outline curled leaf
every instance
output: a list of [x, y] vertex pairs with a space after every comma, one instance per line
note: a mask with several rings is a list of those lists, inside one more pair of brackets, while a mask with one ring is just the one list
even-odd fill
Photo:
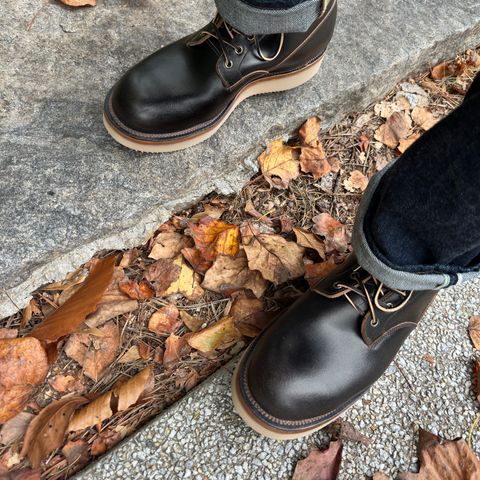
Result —
[[202, 352], [211, 352], [224, 346], [229, 344], [234, 341], [239, 339], [242, 336], [235, 326], [233, 319], [230, 317], [225, 317], [214, 324], [209, 326], [202, 330], [194, 333], [188, 337], [187, 341], [190, 346]]
[[299, 163], [297, 159], [297, 154], [294, 148], [284, 144], [283, 139], [277, 139], [268, 145], [266, 150], [260, 155], [258, 159], [261, 170], [265, 178], [273, 187], [280, 188], [287, 188], [291, 180], [297, 178], [299, 174]]

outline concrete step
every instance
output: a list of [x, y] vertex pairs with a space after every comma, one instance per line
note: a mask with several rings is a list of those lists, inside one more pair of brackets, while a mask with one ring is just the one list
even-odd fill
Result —
[[[478, 405], [472, 393], [471, 360], [475, 353], [466, 332], [469, 317], [480, 312], [480, 278], [468, 284], [441, 292], [417, 329], [407, 341], [393, 364], [364, 398], [343, 417], [353, 423], [354, 427], [371, 440], [367, 446], [345, 441], [342, 466], [339, 480], [363, 480], [379, 470], [392, 474], [416, 468], [417, 430], [419, 426], [447, 438], [466, 437], [478, 411]], [[285, 480], [290, 478], [297, 461], [307, 455], [311, 448], [325, 444], [327, 436], [323, 431], [301, 440], [282, 442], [262, 438], [247, 427], [233, 411], [230, 395], [230, 381], [235, 361], [208, 379], [187, 396], [160, 415], [144, 428], [76, 476], [76, 480], [175, 480], [179, 479], [212, 480]], [[473, 436], [473, 448], [478, 452], [478, 433]]]
[[0, 251], [0, 317], [8, 315], [25, 304], [30, 292], [41, 284], [61, 278], [87, 259], [98, 249], [128, 247], [144, 241], [153, 229], [173, 211], [212, 191], [227, 193], [237, 191], [256, 170], [254, 159], [267, 141], [296, 127], [310, 114], [320, 114], [326, 128], [350, 111], [362, 108], [381, 96], [400, 79], [480, 42], [480, 5], [477, 0], [467, 0], [447, 4], [442, 0], [340, 0], [338, 28], [319, 75], [311, 82], [294, 91], [250, 99], [242, 104], [216, 136], [207, 142], [182, 152], [159, 155], [142, 154], [126, 150], [114, 143], [103, 130], [101, 115], [103, 98], [109, 87], [127, 67], [159, 47], [199, 27], [214, 14], [212, 1], [165, 2], [120, 0], [100, 0], [96, 8], [68, 9], [55, 2], [4, 0], [0, 22]]

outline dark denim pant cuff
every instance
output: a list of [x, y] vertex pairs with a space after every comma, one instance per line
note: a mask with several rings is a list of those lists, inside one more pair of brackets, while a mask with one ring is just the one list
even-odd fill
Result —
[[478, 271], [459, 273], [453, 276], [445, 273], [418, 273], [402, 270], [403, 268], [388, 264], [373, 252], [377, 249], [371, 247], [368, 242], [365, 233], [365, 220], [373, 196], [383, 177], [388, 171], [399, 159], [396, 159], [371, 179], [362, 199], [356, 218], [353, 231], [352, 241], [352, 245], [360, 265], [367, 271], [388, 287], [403, 290], [432, 290], [445, 288], [454, 284], [465, 282], [479, 275]]
[[300, 32], [306, 31], [321, 13], [328, 4], [330, 0], [307, 0], [294, 6], [283, 9], [263, 8], [251, 5], [241, 0], [215, 0], [218, 11], [225, 20], [234, 27], [246, 35]]

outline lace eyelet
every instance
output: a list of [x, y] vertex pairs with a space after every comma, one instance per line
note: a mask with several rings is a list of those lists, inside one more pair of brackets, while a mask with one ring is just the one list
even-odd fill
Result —
[[378, 320], [372, 320], [370, 323], [372, 327], [376, 327], [378, 324]]
[[237, 47], [239, 48], [235, 48], [235, 53], [238, 55], [242, 55], [244, 51], [244, 47], [242, 46]]
[[225, 68], [230, 69], [233, 67], [233, 62], [229, 59], [228, 61], [224, 62], [224, 64]]
[[340, 290], [342, 287], [338, 284], [340, 283], [336, 281], [336, 283], [335, 281], [332, 285], [332, 288], [336, 290]]

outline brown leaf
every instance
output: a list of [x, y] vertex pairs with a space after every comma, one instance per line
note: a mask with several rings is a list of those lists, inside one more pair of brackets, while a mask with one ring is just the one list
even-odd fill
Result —
[[31, 413], [26, 412], [22, 412], [17, 415], [9, 420], [1, 427], [0, 434], [0, 444], [8, 445], [20, 439], [25, 433], [30, 422], [35, 415]]
[[179, 319], [179, 309], [174, 305], [170, 304], [163, 307], [153, 313], [149, 320], [148, 327], [149, 330], [155, 333], [171, 333], [178, 329], [183, 324]]
[[467, 479], [471, 480], [480, 479], [480, 462], [468, 445], [463, 439], [451, 440], [444, 440], [437, 436], [421, 429], [419, 433], [419, 442], [418, 447], [419, 451], [420, 469], [417, 480], [462, 480]]
[[121, 260], [119, 264], [119, 267], [124, 268], [128, 267], [135, 263], [135, 262], [140, 255], [141, 253], [137, 248], [133, 248], [133, 249], [128, 250], [123, 253]]
[[241, 334], [250, 337], [254, 337], [259, 334], [271, 319], [271, 316], [266, 313], [264, 309], [263, 300], [249, 297], [244, 291], [234, 296], [234, 299], [229, 311], [228, 314], [233, 320], [235, 326]]
[[122, 433], [114, 431], [110, 429], [106, 429], [101, 431], [92, 443], [90, 451], [91, 455], [95, 457], [103, 454], [122, 440]]
[[125, 279], [119, 283], [119, 289], [129, 297], [135, 300], [143, 300], [148, 299], [153, 297], [155, 293], [147, 281], [143, 280], [138, 283], [136, 281]]
[[182, 264], [179, 260], [179, 256], [175, 261], [168, 259], [161, 259], [150, 265], [145, 269], [145, 278], [149, 281], [154, 283], [157, 296], [163, 296], [169, 288], [180, 276]]
[[167, 339], [165, 343], [165, 351], [163, 357], [163, 364], [166, 366], [170, 366], [178, 361], [191, 350], [186, 341], [185, 336], [178, 336], [171, 334]]
[[195, 317], [191, 315], [184, 310], [181, 310], [180, 313], [181, 320], [190, 331], [195, 332], [201, 329], [204, 322], [205, 321], [201, 318]]
[[30, 336], [48, 342], [54, 342], [63, 337], [76, 331], [80, 325], [84, 322], [88, 314], [96, 310], [97, 306], [110, 283], [112, 279], [116, 256], [111, 256], [99, 261], [93, 268], [90, 274], [82, 285], [67, 302], [60, 307], [51, 315], [30, 332]]
[[130, 299], [126, 294], [120, 291], [119, 284], [127, 278], [122, 267], [115, 267], [110, 284], [103, 294], [95, 312], [87, 316], [85, 324], [90, 327], [97, 327], [118, 316], [136, 310], [139, 306], [138, 301]]
[[336, 250], [340, 253], [343, 253], [347, 251], [350, 240], [350, 236], [346, 230], [346, 226], [332, 217], [327, 213], [321, 213], [313, 218], [312, 221], [314, 222], [313, 231], [317, 234], [325, 237], [325, 242], [326, 252], [329, 253]]
[[418, 106], [412, 110], [411, 116], [413, 121], [424, 130], [428, 130], [434, 126], [438, 121], [438, 120], [433, 114], [429, 108]]
[[184, 248], [181, 252], [187, 261], [197, 273], [203, 274], [212, 266], [212, 262], [204, 259], [200, 251], [197, 248], [193, 247], [191, 248]]
[[270, 234], [261, 234], [255, 237], [251, 245], [244, 246], [248, 261], [248, 265], [251, 270], [256, 270], [260, 271], [263, 277], [276, 285], [298, 278], [304, 274], [303, 256], [304, 248], [299, 246], [295, 242], [291, 242], [278, 235]]
[[38, 468], [42, 460], [46, 458], [48, 454], [57, 448], [63, 443], [67, 426], [74, 411], [80, 406], [87, 402], [85, 397], [67, 397], [53, 402], [46, 406], [30, 423], [25, 436], [21, 454], [28, 457], [33, 467]]
[[141, 358], [138, 346], [134, 345], [133, 345], [120, 357], [118, 361], [120, 364], [124, 364], [132, 362], [140, 359]]
[[24, 468], [17, 470], [10, 471], [2, 475], [1, 466], [0, 468], [0, 479], [3, 480], [41, 480], [40, 469], [33, 470], [29, 468]]
[[417, 133], [414, 133], [405, 139], [401, 139], [398, 146], [398, 151], [399, 149], [400, 153], [404, 153], [407, 149], [421, 137], [421, 134]]
[[377, 472], [373, 474], [372, 480], [391, 480], [391, 477], [386, 474], [382, 472]]
[[432, 68], [431, 73], [431, 77], [435, 80], [440, 80], [449, 76], [452, 76], [455, 72], [455, 68], [450, 63], [445, 61], [439, 64]]
[[312, 450], [306, 458], [298, 462], [295, 469], [292, 480], [335, 480], [339, 474], [342, 452], [342, 443], [340, 440], [331, 442], [327, 449], [321, 451], [316, 449]]
[[190, 242], [187, 237], [177, 232], [160, 232], [156, 238], [152, 249], [148, 257], [156, 260], [163, 259], [172, 259], [178, 256], [183, 249], [189, 247]]
[[326, 159], [325, 152], [320, 142], [315, 148], [309, 147], [303, 147], [299, 156], [301, 170], [306, 173], [312, 173], [314, 180], [317, 180], [331, 172], [332, 168], [328, 160]]
[[334, 261], [332, 257], [327, 261], [318, 263], [308, 264], [305, 265], [305, 278], [310, 286], [314, 286], [320, 281], [327, 277], [337, 266]]
[[234, 256], [239, 252], [240, 232], [238, 225], [229, 224], [222, 221], [204, 215], [197, 224], [193, 223], [189, 223], [190, 230], [196, 247], [200, 252], [205, 260], [212, 261], [219, 255]]
[[283, 189], [288, 187], [291, 180], [297, 178], [299, 174], [299, 163], [297, 159], [297, 153], [295, 149], [285, 144], [282, 139], [277, 139], [268, 145], [266, 150], [260, 155], [258, 159], [261, 170], [264, 177], [272, 187]]
[[73, 465], [75, 467], [73, 469], [69, 469], [69, 474], [73, 473], [84, 467], [90, 460], [89, 447], [86, 441], [82, 439], [78, 439], [80, 440], [69, 441], [64, 445], [62, 449], [62, 453], [66, 459], [69, 465]]
[[105, 393], [75, 413], [68, 426], [68, 431], [76, 431], [91, 427], [109, 418], [114, 414], [125, 410], [141, 401], [145, 396], [152, 391], [154, 384], [153, 368], [149, 366], [122, 384]]
[[350, 441], [360, 443], [366, 446], [370, 444], [371, 440], [366, 436], [356, 430], [352, 423], [341, 419], [339, 419], [327, 426], [326, 431], [329, 434], [333, 436], [337, 439], [344, 441]]
[[49, 380], [49, 383], [53, 389], [60, 393], [72, 393], [70, 392], [82, 393], [85, 389], [84, 385], [81, 378], [66, 374], [59, 374]]
[[112, 321], [97, 329], [100, 336], [94, 336], [90, 334], [74, 334], [68, 340], [65, 346], [65, 351], [66, 355], [74, 360], [83, 367], [84, 374], [96, 382], [104, 373], [107, 368], [116, 358], [120, 340], [120, 336], [117, 325]]
[[200, 331], [191, 334], [187, 339], [188, 344], [192, 347], [202, 352], [211, 352], [217, 349], [219, 349], [239, 339], [242, 336], [235, 326], [232, 317], [224, 317], [224, 318]]
[[307, 231], [303, 229], [294, 227], [293, 230], [296, 236], [298, 244], [303, 247], [315, 250], [319, 254], [322, 259], [326, 259], [325, 252], [325, 246], [314, 234]]
[[251, 271], [248, 267], [248, 261], [244, 250], [240, 250], [239, 254], [235, 257], [219, 256], [216, 260], [213, 265], [206, 273], [202, 286], [209, 290], [226, 295], [230, 295], [234, 292], [243, 289], [250, 289], [258, 298], [262, 296], [265, 291], [267, 284], [259, 272]]
[[60, 2], [68, 6], [75, 7], [92, 6], [96, 6], [96, 0], [60, 0]]
[[350, 192], [354, 192], [357, 190], [364, 191], [367, 187], [369, 181], [368, 177], [364, 175], [361, 171], [357, 170], [353, 170], [350, 175], [349, 178], [344, 180], [343, 184], [346, 190]]
[[480, 316], [473, 316], [470, 318], [468, 330], [472, 342], [474, 346], [477, 350], [480, 350]]
[[478, 402], [480, 402], [480, 360], [476, 359], [474, 360], [473, 369], [473, 386], [475, 394], [476, 397]]
[[411, 126], [410, 118], [403, 112], [394, 112], [387, 120], [384, 125], [380, 126], [375, 133], [374, 138], [390, 148], [396, 148], [400, 140], [406, 138]]
[[0, 339], [0, 425], [20, 413], [28, 401], [35, 388], [43, 382], [47, 374], [48, 370], [47, 355], [40, 342], [36, 338], [28, 338], [8, 339]]
[[315, 147], [319, 142], [319, 136], [321, 125], [321, 121], [317, 116], [313, 116], [308, 119], [300, 128], [298, 133], [302, 144], [311, 146]]
[[5, 339], [12, 339], [16, 338], [18, 334], [18, 330], [17, 329], [7, 328], [0, 328], [0, 340]]

